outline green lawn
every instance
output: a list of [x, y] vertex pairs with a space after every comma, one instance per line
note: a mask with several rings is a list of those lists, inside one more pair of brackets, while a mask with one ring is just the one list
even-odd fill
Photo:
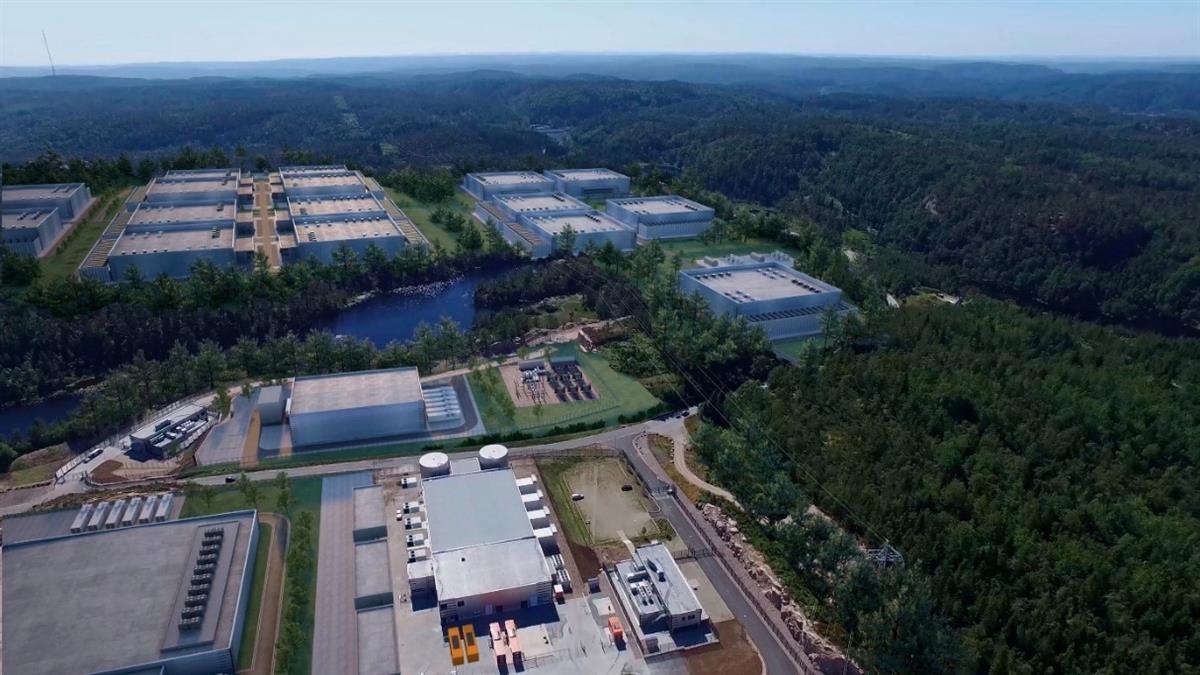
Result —
[[238, 670], [247, 669], [251, 667], [255, 650], [259, 617], [261, 610], [262, 595], [265, 582], [265, 578], [272, 533], [272, 527], [265, 523], [260, 523], [260, 530], [249, 601], [247, 609], [237, 666]]
[[773, 342], [771, 345], [773, 351], [782, 358], [789, 361], [794, 361], [800, 357], [800, 355], [809, 350], [818, 349], [824, 345], [824, 341], [819, 337], [799, 337]]
[[791, 255], [799, 254], [797, 250], [767, 239], [749, 239], [741, 241], [725, 241], [708, 244], [695, 239], [679, 241], [666, 241], [661, 243], [668, 256], [665, 264], [669, 266], [673, 254], [679, 254], [683, 259], [685, 269], [694, 265], [694, 260], [707, 256], [721, 256], [733, 254], [739, 255], [755, 252], [768, 252], [780, 250]]
[[[292, 479], [290, 483], [294, 502], [290, 518], [294, 521], [303, 512], [311, 512], [314, 524], [314, 553], [319, 550], [319, 530], [322, 477]], [[302, 675], [308, 675], [311, 671], [312, 638], [315, 603], [316, 565], [314, 560], [311, 573], [299, 577], [287, 573], [282, 597], [286, 598], [292, 585], [299, 584], [309, 588], [309, 602], [301, 628], [304, 639], [299, 652], [304, 655], [300, 662], [301, 668], [298, 672]], [[210, 507], [199, 497], [187, 498], [180, 517], [198, 516], [252, 508], [234, 484], [219, 488]], [[275, 511], [278, 491], [273, 481], [262, 481], [257, 483], [259, 493], [258, 506], [261, 511]], [[253, 649], [252, 645], [243, 643], [243, 649]]]
[[554, 510], [569, 540], [579, 545], [592, 546], [591, 531], [571, 497], [571, 490], [565, 475], [583, 460], [578, 458], [541, 459], [537, 461], [538, 470], [546, 484]]
[[421, 202], [405, 194], [390, 188], [385, 188], [388, 195], [399, 208], [404, 211], [431, 243], [440, 243], [443, 248], [449, 251], [457, 251], [457, 239], [453, 233], [432, 222], [432, 214], [438, 207], [445, 207], [458, 212], [470, 219], [475, 202], [465, 193], [457, 192], [454, 198], [441, 203], [429, 203]]
[[102, 233], [117, 211], [122, 207], [131, 187], [117, 187], [109, 190], [97, 197], [98, 201], [90, 215], [85, 221], [79, 224], [54, 253], [41, 260], [42, 277], [48, 280], [65, 278], [73, 274]]
[[504, 411], [504, 407], [497, 397], [508, 395], [506, 390], [486, 386], [483, 380], [493, 376], [480, 372], [472, 373], [468, 379], [488, 433], [507, 433], [515, 431], [534, 433], [547, 430], [555, 426], [564, 426], [577, 423], [593, 423], [601, 419], [607, 424], [616, 423], [621, 415], [631, 416], [657, 405], [660, 401], [634, 379], [614, 371], [600, 355], [579, 352], [574, 342], [557, 348], [554, 355], [574, 354], [598, 395], [596, 400], [543, 405], [540, 416], [535, 411], [535, 407], [519, 407], [510, 420]]

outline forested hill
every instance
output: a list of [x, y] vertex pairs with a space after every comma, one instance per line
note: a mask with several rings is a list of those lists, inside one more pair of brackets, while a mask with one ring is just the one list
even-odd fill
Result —
[[[1080, 316], [1130, 322], [1174, 332], [1200, 325], [1200, 120], [1112, 113], [1098, 107], [971, 98], [972, 89], [960, 85], [957, 97], [910, 96], [897, 84], [898, 95], [805, 94], [782, 78], [768, 85], [713, 86], [678, 82], [636, 82], [599, 78], [535, 79], [491, 71], [417, 77], [371, 76], [290, 80], [218, 79], [159, 81], [82, 78], [0, 79], [0, 143], [9, 159], [28, 158], [50, 146], [67, 156], [161, 155], [184, 146], [243, 150], [247, 165], [259, 155], [278, 162], [284, 148], [307, 150], [382, 174], [406, 165], [454, 165], [457, 169], [539, 167], [565, 164], [656, 165], [736, 199], [776, 206], [835, 231], [866, 230], [880, 245], [910, 254], [917, 264], [892, 275], [896, 292], [921, 283], [957, 290], [970, 287]], [[569, 126], [573, 140], [561, 147], [529, 129], [532, 122]], [[982, 79], [1027, 87], [1031, 76], [1004, 71]], [[984, 66], [959, 65], [961, 72], [980, 72]], [[1159, 74], [1168, 78], [1196, 77], [1184, 72]]]

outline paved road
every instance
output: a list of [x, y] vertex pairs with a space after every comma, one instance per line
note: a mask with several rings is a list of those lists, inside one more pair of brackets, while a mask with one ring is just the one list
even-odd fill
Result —
[[326, 477], [322, 484], [315, 612], [313, 634], [320, 637], [313, 641], [312, 673], [357, 673], [358, 642], [357, 635], [357, 621], [354, 604], [355, 588], [355, 567], [353, 538], [353, 492], [355, 488], [372, 484], [372, 475], [366, 471]]
[[[797, 672], [797, 667], [757, 611], [715, 556], [697, 558], [697, 562], [708, 577], [728, 607], [741, 622], [763, 661], [767, 675], [785, 675]], [[651, 468], [653, 461], [639, 452], [635, 444], [635, 437], [627, 436], [617, 440], [612, 446], [623, 452], [646, 483], [656, 502], [688, 548], [698, 551], [709, 547], [673, 498], [665, 493], [665, 488], [673, 484], [660, 471]]]

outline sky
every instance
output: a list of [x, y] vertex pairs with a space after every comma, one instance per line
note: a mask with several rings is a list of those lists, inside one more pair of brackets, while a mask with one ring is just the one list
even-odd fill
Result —
[[272, 0], [0, 0], [0, 66], [46, 66], [47, 59], [41, 31], [45, 31], [56, 65], [100, 65], [143, 62], [238, 61], [355, 56], [569, 52], [711, 53], [738, 52], [844, 55], [964, 57], [1200, 58], [1200, 0], [1087, 1], [983, 0], [920, 2], [897, 0], [822, 2], [628, 2], [612, 1], [435, 2]]

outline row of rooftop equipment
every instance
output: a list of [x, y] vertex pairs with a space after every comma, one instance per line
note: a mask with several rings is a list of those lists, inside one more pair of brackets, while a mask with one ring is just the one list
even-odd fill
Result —
[[128, 498], [84, 504], [80, 509], [70, 527], [70, 532], [76, 534], [86, 531], [91, 531], [166, 521], [169, 517], [174, 495], [170, 492], [145, 496], [138, 495]]

